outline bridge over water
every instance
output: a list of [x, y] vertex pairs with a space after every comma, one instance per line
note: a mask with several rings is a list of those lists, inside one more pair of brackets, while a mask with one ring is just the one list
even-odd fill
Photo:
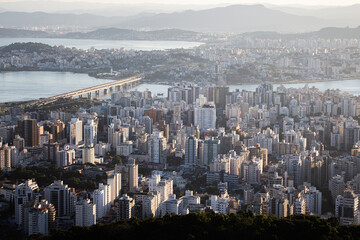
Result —
[[37, 104], [38, 105], [42, 105], [53, 102], [60, 98], [67, 98], [82, 97], [83, 95], [87, 95], [90, 99], [92, 95], [99, 97], [102, 90], [105, 95], [109, 93], [110, 92], [116, 91], [120, 91], [130, 89], [138, 85], [142, 79], [142, 77], [138, 76], [133, 76], [135, 77], [131, 77], [115, 81], [109, 81], [109, 83], [107, 83], [90, 87], [73, 91], [56, 95], [51, 97], [45, 98], [32, 102], [31, 105]]

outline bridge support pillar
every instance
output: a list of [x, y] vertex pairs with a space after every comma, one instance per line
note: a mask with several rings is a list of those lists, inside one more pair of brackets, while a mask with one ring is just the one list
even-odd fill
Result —
[[92, 93], [90, 91], [87, 95], [87, 96], [90, 100], [92, 96]]
[[108, 93], [108, 89], [104, 89], [104, 95], [107, 95]]
[[99, 90], [95, 91], [96, 98], [97, 97], [100, 95], [100, 91]]
[[113, 92], [113, 87], [110, 87], [109, 90], [111, 92]]

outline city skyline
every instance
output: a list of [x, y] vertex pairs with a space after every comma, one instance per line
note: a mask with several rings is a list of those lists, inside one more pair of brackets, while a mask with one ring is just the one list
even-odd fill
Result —
[[250, 0], [196, 0], [192, 1], [136, 0], [130, 4], [122, 0], [41, 1], [6, 1], [0, 0], [0, 240], [15, 239], [91, 239], [95, 237], [133, 239], [290, 239], [359, 239], [360, 221], [360, 23], [360, 4], [353, 0], [341, 1], [304, 1], [264, 0], [262, 5]]

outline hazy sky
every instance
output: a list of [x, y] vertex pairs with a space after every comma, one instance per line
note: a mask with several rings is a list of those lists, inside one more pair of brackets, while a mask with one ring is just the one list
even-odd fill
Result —
[[[229, 3], [234, 4], [238, 3], [239, 4], [252, 4], [261, 3], [280, 4], [284, 4], [289, 5], [293, 4], [308, 5], [349, 5], [353, 4], [360, 3], [360, 0], [47, 0], [46, 2], [56, 1], [59, 2], [88, 2], [111, 3], [130, 4], [147, 3], [151, 3], [174, 4], [224, 4]], [[0, 2], [10, 2], [23, 1], [25, 0], [0, 0]], [[34, 1], [32, 0], [27, 0], [26, 2]]]

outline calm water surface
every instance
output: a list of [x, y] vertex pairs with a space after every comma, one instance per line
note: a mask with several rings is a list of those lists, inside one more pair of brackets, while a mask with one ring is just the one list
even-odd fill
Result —
[[59, 94], [92, 86], [109, 82], [109, 80], [99, 79], [90, 77], [86, 74], [80, 74], [64, 72], [28, 72], [16, 72], [0, 73], [0, 102], [17, 101], [22, 101], [36, 99], [53, 96]]
[[[36, 99], [53, 96], [59, 94], [105, 83], [112, 80], [98, 79], [91, 77], [86, 74], [81, 74], [62, 72], [34, 72], [14, 72], [0, 73], [0, 102], [21, 101]], [[341, 81], [336, 81], [322, 82], [308, 83], [309, 87], [314, 86], [322, 91], [329, 89], [339, 89], [345, 92], [348, 92], [354, 95], [360, 95], [360, 80], [345, 80]], [[169, 85], [147, 84], [143, 84], [133, 89], [133, 90], [144, 91], [147, 89], [156, 95], [159, 93], [166, 97]], [[259, 84], [254, 84], [252, 85], [230, 85], [230, 90], [233, 91], [237, 89], [244, 90], [254, 91]], [[287, 87], [301, 88], [305, 86], [305, 83], [299, 83], [295, 84], [282, 84]], [[274, 89], [276, 89], [281, 84], [274, 84]]]
[[81, 49], [89, 49], [93, 47], [96, 49], [110, 49], [114, 48], [118, 49], [122, 48], [126, 49], [141, 50], [145, 51], [156, 50], [160, 50], [182, 48], [186, 48], [184, 49], [195, 47], [203, 44], [198, 42], [174, 41], [153, 41], [131, 40], [105, 40], [83, 39], [67, 39], [45, 38], [0, 38], [0, 46], [5, 46], [17, 42], [35, 42], [47, 44], [53, 46], [58, 45], [62, 45], [68, 47], [73, 47]]

